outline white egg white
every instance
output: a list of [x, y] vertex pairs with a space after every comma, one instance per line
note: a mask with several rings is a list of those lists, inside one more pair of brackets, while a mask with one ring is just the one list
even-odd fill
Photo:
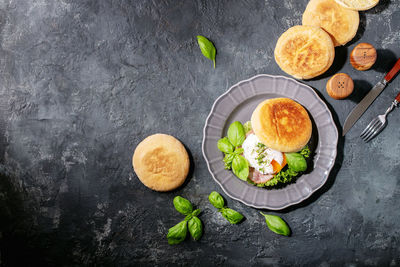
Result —
[[274, 160], [281, 165], [282, 165], [284, 157], [282, 152], [269, 148], [262, 144], [258, 137], [254, 134], [249, 134], [241, 146], [244, 150], [243, 156], [248, 160], [250, 166], [254, 168], [258, 171], [263, 174], [274, 174], [273, 167], [271, 163], [273, 159]]

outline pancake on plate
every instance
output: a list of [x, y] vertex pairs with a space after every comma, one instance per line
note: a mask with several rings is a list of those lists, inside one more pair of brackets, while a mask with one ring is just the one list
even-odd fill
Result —
[[266, 100], [260, 103], [254, 111], [251, 117], [251, 122], [252, 128], [256, 136], [260, 139], [263, 144], [272, 149], [282, 152], [296, 152], [302, 149], [307, 144], [311, 137], [312, 129], [311, 121], [307, 112], [300, 104], [288, 98], [276, 98]]
[[277, 42], [274, 53], [276, 62], [282, 70], [296, 78], [301, 79], [311, 79], [325, 72], [333, 63], [335, 52], [332, 40], [326, 32], [320, 28], [315, 26], [303, 26], [299, 25], [290, 28], [280, 36]]
[[302, 23], [304, 25], [316, 26], [320, 27], [330, 34], [335, 46], [344, 45], [354, 38], [358, 29], [359, 23], [359, 15], [357, 11], [352, 10], [345, 8], [337, 3], [333, 0], [310, 0], [303, 14]]
[[188, 154], [185, 148], [179, 140], [172, 136], [164, 134], [154, 134], [144, 139], [135, 149], [132, 161], [133, 167], [140, 181], [146, 186], [156, 191], [169, 191], [177, 188], [184, 183], [188, 173], [190, 164]]

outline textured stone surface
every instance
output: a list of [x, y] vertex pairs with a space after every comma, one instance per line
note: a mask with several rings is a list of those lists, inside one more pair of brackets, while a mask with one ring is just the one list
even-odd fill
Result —
[[[308, 200], [294, 207], [278, 212], [290, 225], [293, 235], [289, 238], [279, 236], [269, 231], [258, 211], [228, 198], [228, 205], [244, 214], [247, 219], [240, 225], [230, 226], [207, 201], [207, 195], [213, 190], [221, 191], [209, 174], [201, 153], [202, 127], [214, 100], [231, 86], [239, 81], [261, 73], [284, 75], [273, 59], [274, 46], [279, 35], [289, 27], [300, 23], [307, 0], [225, 1], [91, 1], [1, 0], [0, 5], [0, 158], [2, 166], [0, 184], [0, 235], [1, 263], [7, 266], [17, 262], [28, 262], [33, 265], [154, 265], [295, 265], [399, 265], [400, 177], [400, 110], [395, 110], [389, 117], [389, 124], [382, 134], [366, 146], [357, 136], [372, 117], [385, 110], [399, 90], [400, 78], [396, 79], [381, 95], [345, 138], [340, 139], [336, 164], [327, 184]], [[400, 55], [400, 2], [396, 0], [382, 0], [378, 7], [360, 14], [361, 24], [356, 37], [348, 46], [337, 48], [334, 66], [324, 76], [304, 82], [314, 87], [327, 102], [340, 128], [352, 108], [383, 75]], [[175, 135], [188, 147], [192, 156], [194, 171], [185, 186], [171, 193], [157, 193], [143, 187], [131, 168], [131, 156], [136, 145], [145, 137], [158, 132]], [[165, 237], [167, 230], [183, 218], [173, 209], [172, 198], [178, 194], [188, 198], [204, 212], [200, 215], [205, 227], [205, 234], [198, 243], [188, 239], [178, 246], [169, 246]], [[362, 72], [354, 70], [349, 63], [348, 56], [352, 48], [360, 41], [372, 43], [378, 50], [378, 61], [371, 71]], [[355, 89], [350, 98], [341, 101], [330, 99], [325, 90], [325, 84], [329, 77], [338, 71], [347, 73], [354, 79]], [[197, 33], [209, 37], [217, 46], [217, 69], [212, 69], [212, 62], [202, 56], [195, 40]]]

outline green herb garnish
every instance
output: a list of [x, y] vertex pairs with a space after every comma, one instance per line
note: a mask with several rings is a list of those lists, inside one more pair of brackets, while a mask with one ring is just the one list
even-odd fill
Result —
[[246, 137], [245, 131], [243, 126], [239, 121], [235, 121], [230, 125], [228, 129], [227, 136], [231, 144], [236, 147], [241, 146], [244, 141]]
[[252, 128], [251, 121], [247, 121], [244, 125], [243, 124], [245, 131], [246, 134], [252, 130]]
[[311, 154], [311, 152], [308, 146], [306, 146], [299, 152], [302, 156], [303, 155], [304, 158], [309, 158]]
[[293, 170], [293, 171], [300, 172], [305, 171], [307, 168], [307, 163], [305, 159], [302, 154], [298, 153], [285, 153], [286, 158], [289, 168]]
[[249, 173], [249, 166], [248, 162], [244, 157], [240, 155], [236, 155], [233, 160], [232, 163], [232, 169], [235, 175], [242, 180], [246, 181], [248, 177]]
[[236, 224], [243, 220], [244, 216], [238, 212], [232, 209], [225, 207], [225, 203], [223, 198], [218, 192], [214, 191], [210, 193], [209, 197], [208, 197], [211, 204], [216, 208], [217, 208], [224, 218], [228, 220], [231, 224]]
[[[247, 178], [247, 182], [255, 185], [258, 187], [270, 187], [275, 186], [279, 184], [283, 184], [292, 182], [299, 174], [307, 169], [307, 164], [304, 168], [304, 161], [297, 155], [293, 155], [286, 158], [288, 164], [288, 168], [285, 168], [276, 174], [273, 178], [269, 180], [264, 183], [257, 184]], [[285, 153], [286, 157], [289, 154], [299, 154], [305, 158], [310, 157], [311, 153], [309, 148], [306, 145], [300, 152], [294, 153]]]
[[175, 244], [177, 244], [181, 242], [186, 238], [187, 230], [187, 221], [185, 220], [183, 221], [182, 221], [176, 225], [169, 229], [167, 236], [168, 242], [170, 245]]
[[257, 143], [257, 145], [256, 146], [260, 148], [265, 148], [266, 146], [265, 145], [261, 143]]
[[236, 224], [242, 221], [244, 217], [243, 215], [236, 211], [232, 209], [228, 208], [221, 208], [220, 211], [223, 217], [228, 220], [231, 224]]
[[213, 61], [214, 67], [215, 69], [216, 65], [215, 57], [216, 55], [216, 51], [215, 47], [212, 42], [207, 39], [206, 37], [199, 35], [198, 34], [197, 39], [198, 43], [201, 51], [204, 56], [209, 59]]
[[203, 230], [203, 226], [200, 220], [197, 216], [200, 214], [201, 210], [199, 209], [193, 210], [193, 207], [190, 201], [180, 196], [176, 196], [173, 201], [174, 206], [177, 211], [184, 215], [186, 215], [185, 219], [176, 225], [169, 229], [167, 236], [168, 242], [170, 244], [177, 244], [181, 242], [185, 239], [187, 234], [188, 229], [194, 240], [198, 240], [202, 236]]
[[246, 181], [249, 173], [249, 165], [247, 160], [242, 156], [244, 149], [240, 147], [243, 143], [246, 137], [245, 130], [243, 126], [239, 121], [235, 121], [229, 126], [228, 131], [228, 136], [220, 139], [217, 144], [218, 149], [225, 154], [224, 160], [225, 169], [232, 169], [235, 175], [242, 180]]
[[176, 210], [182, 214], [185, 215], [191, 214], [193, 211], [193, 207], [191, 203], [186, 199], [182, 197], [178, 196], [177, 196], [173, 199], [173, 203]]
[[225, 153], [231, 153], [233, 152], [235, 148], [231, 143], [227, 137], [223, 137], [225, 138], [219, 139], [217, 145], [219, 150]]
[[188, 225], [189, 231], [194, 240], [198, 241], [201, 237], [203, 232], [203, 227], [202, 223], [198, 217], [194, 216], [188, 221]]

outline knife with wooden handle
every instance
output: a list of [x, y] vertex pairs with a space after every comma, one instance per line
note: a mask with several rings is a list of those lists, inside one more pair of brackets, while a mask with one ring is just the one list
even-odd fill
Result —
[[389, 82], [393, 80], [400, 70], [400, 57], [395, 64], [382, 80], [377, 83], [371, 90], [357, 105], [350, 113], [346, 119], [343, 128], [343, 137], [357, 121], [373, 102], [376, 98], [383, 90]]

